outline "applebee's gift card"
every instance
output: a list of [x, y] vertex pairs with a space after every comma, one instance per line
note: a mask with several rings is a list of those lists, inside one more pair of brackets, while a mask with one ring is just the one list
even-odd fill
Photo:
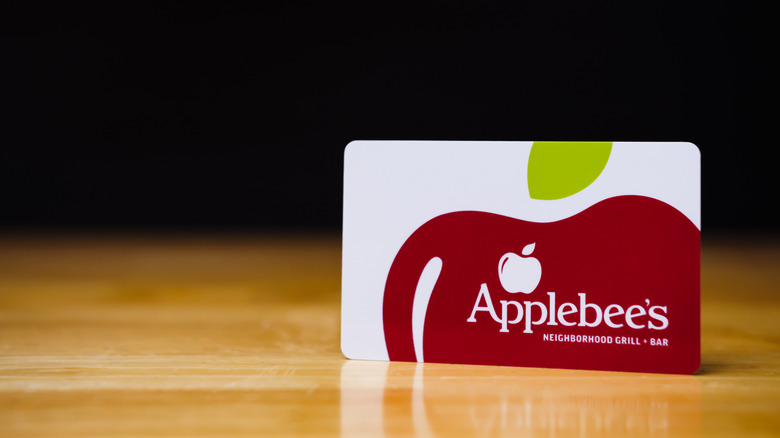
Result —
[[694, 373], [700, 365], [700, 153], [692, 143], [561, 142], [354, 141], [347, 146], [345, 156], [342, 300], [342, 351], [348, 358], [361, 359], [673, 373]]

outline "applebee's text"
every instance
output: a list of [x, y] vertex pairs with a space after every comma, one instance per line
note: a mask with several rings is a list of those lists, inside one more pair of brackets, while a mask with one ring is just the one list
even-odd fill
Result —
[[520, 302], [509, 300], [500, 300], [500, 316], [493, 303], [487, 286], [484, 282], [480, 288], [468, 322], [477, 322], [477, 312], [487, 312], [494, 321], [500, 324], [500, 332], [509, 332], [509, 325], [514, 325], [524, 321], [524, 333], [533, 333], [532, 326], [536, 325], [594, 327], [604, 324], [611, 328], [621, 328], [625, 326], [637, 330], [641, 329], [664, 330], [669, 326], [666, 306], [651, 306], [648, 299], [645, 306], [631, 305], [624, 309], [620, 304], [610, 304], [603, 309], [598, 304], [588, 303], [586, 293], [578, 293], [579, 303], [564, 302], [557, 307], [555, 292], [548, 292], [549, 302], [529, 301]]

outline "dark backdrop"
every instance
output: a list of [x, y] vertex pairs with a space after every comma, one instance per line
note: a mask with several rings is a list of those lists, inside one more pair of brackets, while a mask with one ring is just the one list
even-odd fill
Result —
[[703, 152], [703, 230], [774, 230], [774, 140], [767, 126], [777, 116], [769, 84], [768, 60], [776, 56], [770, 14], [744, 2], [519, 1], [513, 2], [363, 2], [356, 4], [321, 2], [172, 3], [108, 2], [89, 6], [20, 4], [3, 13], [0, 46], [0, 226], [7, 230], [22, 229], [340, 229], [343, 146], [352, 139], [607, 140], [693, 141]]

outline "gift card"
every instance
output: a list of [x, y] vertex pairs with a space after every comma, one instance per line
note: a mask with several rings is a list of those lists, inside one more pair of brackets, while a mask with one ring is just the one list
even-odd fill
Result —
[[342, 288], [342, 351], [347, 358], [358, 359], [693, 374], [700, 365], [700, 152], [692, 143], [620, 142], [353, 141], [345, 150]]

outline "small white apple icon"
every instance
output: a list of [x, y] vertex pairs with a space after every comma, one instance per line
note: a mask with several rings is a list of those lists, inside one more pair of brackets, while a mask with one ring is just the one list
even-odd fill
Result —
[[500, 260], [498, 266], [500, 283], [506, 291], [512, 293], [521, 293], [528, 294], [534, 291], [541, 279], [541, 265], [537, 258], [530, 257], [535, 248], [535, 242], [525, 246], [522, 251], [523, 257], [511, 252], [503, 255]]

